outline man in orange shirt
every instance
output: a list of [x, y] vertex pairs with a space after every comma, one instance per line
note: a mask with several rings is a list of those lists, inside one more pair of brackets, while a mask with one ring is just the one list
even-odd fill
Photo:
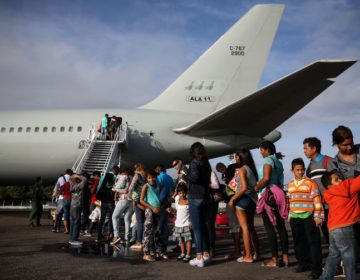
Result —
[[322, 182], [325, 188], [323, 198], [324, 203], [327, 203], [329, 207], [328, 226], [330, 234], [330, 242], [329, 253], [324, 270], [320, 278], [321, 279], [333, 279], [340, 259], [343, 261], [345, 269], [345, 273], [348, 280], [356, 280], [356, 266], [355, 245], [356, 247], [353, 225], [360, 222], [360, 210], [358, 194], [360, 191], [360, 176], [350, 179], [342, 180], [338, 173], [334, 171], [331, 172], [326, 172], [322, 178]]

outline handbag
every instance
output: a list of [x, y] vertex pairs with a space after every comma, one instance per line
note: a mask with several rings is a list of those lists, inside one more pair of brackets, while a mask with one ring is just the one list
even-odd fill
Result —
[[233, 196], [236, 192], [239, 187], [237, 179], [238, 181], [239, 179], [237, 174], [237, 172], [227, 185], [226, 188], [226, 195], [229, 197]]

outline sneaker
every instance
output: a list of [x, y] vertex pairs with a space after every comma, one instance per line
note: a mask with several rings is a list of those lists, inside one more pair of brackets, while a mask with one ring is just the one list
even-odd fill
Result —
[[191, 257], [188, 255], [187, 255], [183, 257], [182, 261], [185, 262], [185, 263], [190, 261]]
[[170, 258], [164, 253], [162, 253], [158, 256], [163, 259], [167, 260]]
[[87, 233], [82, 236], [86, 237], [91, 237], [93, 236], [89, 233]]
[[185, 254], [182, 254], [178, 256], [177, 259], [178, 261], [179, 259], [179, 261], [184, 259], [185, 258]]
[[73, 246], [81, 246], [83, 243], [80, 241], [69, 241], [69, 244]]
[[203, 267], [205, 266], [205, 262], [204, 262], [203, 258], [199, 259], [195, 258], [191, 260], [190, 259], [189, 264], [192, 266]]
[[118, 237], [114, 237], [112, 241], [111, 243], [110, 241], [110, 245], [115, 245], [121, 241], [121, 238], [117, 236]]
[[141, 250], [142, 248], [142, 244], [141, 243], [137, 243], [133, 245], [129, 248], [136, 250]]

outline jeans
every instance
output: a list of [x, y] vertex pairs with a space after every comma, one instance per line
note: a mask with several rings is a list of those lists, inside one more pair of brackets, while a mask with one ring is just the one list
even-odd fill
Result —
[[329, 254], [327, 258], [325, 267], [320, 279], [333, 279], [337, 269], [340, 259], [342, 260], [344, 265], [346, 278], [349, 280], [353, 280], [357, 279], [356, 274], [356, 263], [355, 246], [356, 246], [353, 226], [347, 226], [349, 227], [338, 228], [330, 231], [330, 241]]
[[70, 213], [71, 203], [71, 199], [63, 199], [62, 203], [63, 205], [63, 212], [64, 220], [65, 220], [69, 221], [70, 219]]
[[81, 211], [81, 207], [73, 206], [71, 206], [70, 215], [70, 241], [77, 241], [79, 237], [80, 227]]
[[110, 234], [113, 234], [113, 230], [112, 219], [111, 219], [114, 209], [114, 201], [106, 202], [108, 201], [101, 201], [101, 213], [98, 230], [98, 240], [103, 239], [104, 236], [103, 231], [103, 227], [105, 222], [106, 214], [108, 211], [110, 215], [109, 224], [109, 230]]
[[207, 218], [208, 220], [207, 205], [207, 201], [203, 199], [189, 199], [189, 210], [190, 218], [195, 238], [196, 250], [197, 254], [208, 253], [210, 248], [210, 241], [209, 236]]
[[137, 205], [135, 209], [136, 221], [136, 242], [138, 243], [142, 243], [143, 239], [144, 223], [145, 217], [144, 210], [140, 209]]
[[102, 136], [102, 140], [107, 140], [107, 127], [103, 127], [101, 131]]
[[291, 218], [290, 223], [293, 235], [295, 252], [299, 267], [305, 267], [310, 266], [313, 273], [316, 274], [321, 274], [322, 270], [322, 253], [321, 242], [320, 229], [316, 225], [314, 221], [313, 215], [310, 215], [307, 219], [295, 218]]
[[129, 240], [130, 235], [130, 231], [131, 217], [133, 212], [132, 203], [132, 202], [126, 199], [122, 199], [117, 202], [112, 216], [112, 220], [114, 231], [114, 236], [119, 236], [119, 220], [120, 216], [124, 213], [125, 234], [124, 238], [125, 240]]
[[215, 225], [216, 221], [216, 217], [218, 209], [218, 202], [210, 201], [208, 204], [208, 228], [210, 244], [210, 249], [214, 254], [215, 249], [216, 233]]

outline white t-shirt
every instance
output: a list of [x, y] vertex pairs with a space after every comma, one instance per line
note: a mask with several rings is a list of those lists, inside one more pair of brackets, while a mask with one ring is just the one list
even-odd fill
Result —
[[178, 194], [175, 198], [175, 207], [177, 211], [175, 223], [176, 228], [177, 227], [182, 227], [189, 226], [190, 224], [189, 206], [187, 205], [181, 205], [180, 206], [179, 201], [180, 198]]

